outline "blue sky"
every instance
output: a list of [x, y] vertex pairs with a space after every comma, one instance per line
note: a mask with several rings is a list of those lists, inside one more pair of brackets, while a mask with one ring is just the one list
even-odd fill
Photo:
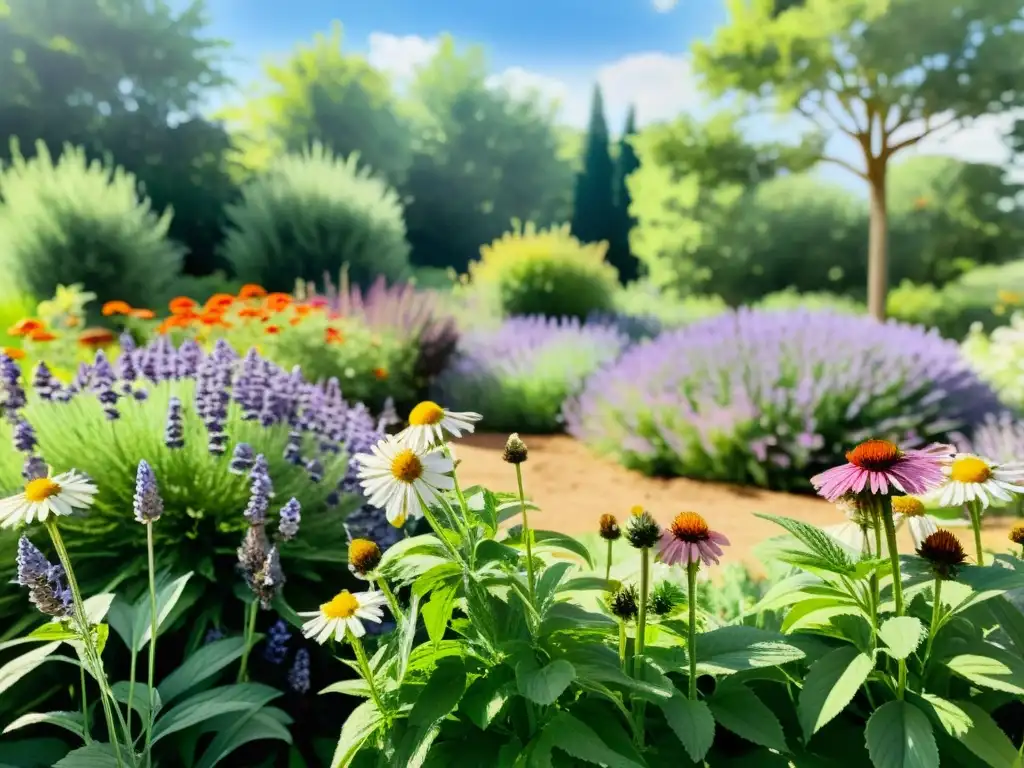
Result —
[[[235, 61], [229, 70], [243, 86], [258, 79], [261, 60], [284, 57], [296, 44], [328, 30], [335, 19], [343, 24], [345, 49], [366, 54], [372, 63], [390, 74], [398, 87], [429, 57], [440, 33], [451, 33], [459, 43], [484, 45], [496, 81], [512, 90], [531, 88], [559, 101], [561, 122], [581, 127], [585, 126], [591, 90], [595, 81], [602, 85], [610, 127], [617, 132], [628, 107], [635, 104], [641, 124], [671, 119], [682, 112], [704, 111], [710, 107], [688, 65], [687, 52], [693, 40], [706, 39], [727, 19], [725, 0], [679, 0], [672, 9], [656, 8], [657, 4], [672, 5], [669, 0], [362, 0], [207, 0], [212, 34], [232, 42]], [[946, 139], [924, 143], [921, 150], [998, 163], [1003, 153], [998, 130], [991, 121]], [[783, 137], [796, 132], [796, 123], [759, 120], [748, 124], [752, 137]], [[823, 165], [820, 174], [852, 188], [864, 190], [863, 181], [835, 165]], [[840, 137], [829, 146], [830, 153], [861, 166], [856, 145]], [[181, 6], [189, 0], [170, 0]]]

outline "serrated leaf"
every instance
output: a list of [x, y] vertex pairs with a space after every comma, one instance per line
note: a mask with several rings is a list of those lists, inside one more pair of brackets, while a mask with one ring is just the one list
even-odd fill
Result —
[[715, 728], [715, 721], [711, 711], [705, 702], [691, 700], [680, 695], [676, 695], [667, 700], [658, 700], [656, 703], [662, 710], [670, 727], [692, 760], [698, 764], [702, 761], [714, 742]]
[[868, 721], [865, 733], [867, 747], [874, 768], [936, 768], [939, 764], [939, 753], [930, 721], [922, 711], [905, 701], [896, 700], [885, 703], [874, 712]]
[[276, 689], [257, 683], [241, 683], [232, 685], [223, 686], [198, 693], [170, 708], [158, 719], [153, 729], [152, 740], [154, 744], [162, 738], [213, 717], [224, 714], [258, 709], [281, 695]]
[[435, 647], [443, 638], [454, 609], [457, 589], [454, 585], [447, 585], [435, 589], [431, 594], [430, 600], [424, 604], [421, 612], [428, 635]]
[[832, 651], [818, 660], [810, 667], [799, 696], [798, 707], [799, 720], [806, 740], [838, 715], [849, 703], [875, 666], [873, 658], [853, 647], [847, 646]]
[[719, 687], [707, 702], [713, 716], [718, 723], [735, 734], [753, 743], [784, 753], [789, 751], [781, 724], [770, 708], [752, 691], [744, 685]]
[[787, 641], [786, 636], [754, 627], [737, 625], [720, 628], [700, 635], [697, 642], [697, 659], [698, 671], [702, 674], [719, 675], [763, 667], [780, 665], [803, 659], [805, 653]]
[[923, 692], [920, 696], [923, 708], [930, 709], [932, 713], [939, 722], [945, 732], [954, 738], [958, 739], [971, 728], [971, 718], [962, 708], [955, 703], [933, 694]]
[[331, 768], [349, 768], [363, 746], [384, 724], [384, 718], [372, 700], [363, 702], [351, 712], [345, 720], [331, 761]]
[[4, 728], [3, 733], [6, 734], [21, 728], [42, 723], [57, 726], [69, 731], [80, 738], [84, 738], [85, 730], [82, 712], [53, 711], [44, 713], [29, 713], [17, 718]]
[[449, 714], [458, 704], [466, 688], [466, 671], [462, 657], [447, 657], [439, 661], [425, 686], [418, 696], [408, 718], [409, 725], [414, 728], [428, 728]]
[[546, 706], [553, 704], [576, 678], [576, 671], [571, 663], [563, 659], [556, 659], [541, 668], [533, 658], [528, 658], [519, 662], [516, 667], [517, 689], [521, 695], [538, 704]]
[[[594, 730], [577, 718], [566, 712], [559, 712], [545, 726], [541, 737], [545, 744], [563, 751], [577, 760], [610, 768], [644, 768], [642, 765], [610, 748]], [[534, 760], [530, 765], [542, 765]]]
[[956, 700], [955, 704], [970, 718], [970, 726], [966, 732], [960, 736], [961, 743], [978, 758], [992, 768], [1019, 768], [1021, 761], [1018, 752], [1006, 734], [996, 723], [988, 713], [972, 702]]
[[887, 653], [895, 659], [906, 659], [916, 650], [924, 638], [926, 633], [925, 627], [919, 619], [909, 616], [888, 618], [881, 626], [878, 634], [885, 644]]
[[856, 568], [850, 553], [830, 536], [815, 526], [791, 518], [755, 513], [756, 516], [775, 523], [786, 530], [805, 546], [835, 573], [852, 574]]
[[241, 657], [245, 648], [245, 640], [241, 637], [228, 637], [210, 643], [200, 648], [185, 660], [183, 664], [168, 675], [157, 687], [157, 691], [165, 705], [170, 703], [203, 681], [208, 679]]
[[995, 657], [996, 649], [992, 648], [987, 651], [991, 655], [961, 654], [945, 660], [945, 665], [956, 674], [979, 686], [1018, 695], [1024, 695], [1024, 664], [1018, 660], [1005, 657]]

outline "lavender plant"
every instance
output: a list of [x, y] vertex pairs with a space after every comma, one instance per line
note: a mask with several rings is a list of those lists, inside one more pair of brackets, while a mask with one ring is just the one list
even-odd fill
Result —
[[681, 475], [787, 489], [806, 489], [806, 475], [827, 465], [847, 445], [873, 435], [916, 445], [961, 430], [968, 431], [1001, 408], [995, 394], [969, 369], [956, 344], [916, 327], [877, 323], [869, 318], [804, 311], [785, 312], [741, 310], [670, 332], [632, 348], [615, 363], [590, 377], [580, 395], [567, 402], [564, 413], [569, 432], [597, 450], [648, 474]]
[[628, 343], [628, 338], [613, 323], [584, 324], [574, 319], [549, 319], [534, 316], [510, 318], [496, 330], [471, 331], [462, 337], [457, 356], [448, 370], [437, 379], [434, 398], [457, 406], [479, 406], [488, 417], [484, 427], [490, 430], [508, 430], [516, 428], [532, 433], [559, 431], [562, 426], [561, 408], [565, 400], [581, 390], [587, 377], [604, 365], [616, 359]]

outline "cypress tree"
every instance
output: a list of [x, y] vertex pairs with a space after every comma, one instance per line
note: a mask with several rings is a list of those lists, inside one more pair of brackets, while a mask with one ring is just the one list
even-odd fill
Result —
[[639, 274], [639, 262], [630, 251], [629, 234], [636, 222], [629, 212], [631, 198], [625, 179], [639, 167], [639, 161], [629, 138], [636, 135], [635, 107], [631, 106], [628, 113], [623, 134], [620, 140], [615, 177], [614, 214], [608, 261], [618, 270], [620, 281], [624, 284], [635, 280]]
[[574, 206], [571, 227], [572, 233], [583, 242], [594, 242], [611, 239], [615, 211], [613, 197], [614, 169], [609, 150], [609, 133], [604, 114], [603, 97], [599, 85], [595, 85], [593, 96], [589, 126], [584, 150], [583, 167], [576, 179], [574, 194]]

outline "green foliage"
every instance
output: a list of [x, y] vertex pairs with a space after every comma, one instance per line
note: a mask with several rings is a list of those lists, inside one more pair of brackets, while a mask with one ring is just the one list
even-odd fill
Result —
[[35, 158], [26, 160], [14, 146], [14, 161], [0, 173], [0, 256], [5, 274], [18, 289], [37, 296], [52, 296], [58, 284], [81, 283], [88, 290], [97, 293], [100, 302], [117, 299], [141, 306], [166, 293], [179, 272], [184, 251], [166, 238], [172, 213], [156, 214], [147, 198], [140, 198], [136, 178], [122, 169], [88, 161], [83, 150], [67, 146], [56, 163], [42, 143], [37, 144]]
[[334, 21], [329, 35], [317, 34], [311, 43], [300, 44], [283, 63], [265, 63], [261, 87], [241, 106], [225, 110], [224, 117], [240, 131], [239, 149], [243, 164], [254, 171], [264, 170], [277, 158], [286, 153], [298, 153], [316, 141], [344, 158], [357, 151], [360, 163], [367, 165], [393, 184], [402, 182], [411, 160], [411, 146], [405, 121], [398, 113], [398, 106], [387, 77], [369, 65], [363, 56], [344, 53], [342, 25]]
[[481, 260], [470, 264], [469, 271], [472, 287], [483, 292], [494, 292], [502, 312], [506, 315], [543, 315], [547, 317], [569, 317], [583, 319], [591, 313], [612, 310], [617, 285], [615, 269], [604, 261], [608, 243], [583, 243], [570, 233], [568, 226], [538, 229], [531, 221], [524, 226], [516, 222], [513, 230], [480, 249]]
[[9, 293], [0, 298], [0, 346], [19, 346], [21, 342], [20, 338], [11, 335], [9, 331], [15, 323], [34, 314], [38, 302], [33, 298], [23, 294]]
[[826, 310], [837, 313], [854, 314], [863, 314], [866, 310], [863, 304], [853, 299], [844, 296], [823, 292], [800, 293], [791, 288], [768, 294], [752, 305], [756, 308], [781, 311], [795, 309], [818, 310]]
[[356, 155], [342, 161], [322, 145], [315, 144], [301, 154], [292, 154], [276, 159], [267, 171], [244, 185], [241, 202], [228, 208], [229, 231], [222, 249], [237, 279], [262, 285], [268, 290], [291, 291], [297, 279], [320, 282], [325, 274], [337, 274], [344, 264], [353, 283], [366, 286], [379, 276], [395, 282], [409, 275], [408, 253], [402, 207], [397, 193], [382, 180], [370, 175], [367, 168], [358, 168]]
[[570, 216], [573, 172], [563, 133], [554, 127], [555, 106], [534, 93], [516, 94], [503, 87], [491, 87], [486, 59], [478, 47], [459, 52], [452, 38], [445, 36], [434, 58], [418, 69], [408, 93], [416, 152], [402, 194], [407, 199], [406, 218], [414, 265], [453, 268], [461, 274], [478, 255], [480, 246], [502, 235], [511, 220], [534, 221], [543, 226], [565, 220]]
[[631, 107], [628, 114], [623, 134], [619, 141], [615, 172], [614, 226], [609, 241], [609, 261], [616, 269], [623, 284], [627, 284], [636, 280], [639, 274], [639, 262], [630, 250], [630, 233], [637, 222], [630, 212], [632, 201], [626, 180], [639, 168], [640, 163], [632, 142], [637, 133], [635, 118], [635, 110]]
[[1024, 314], [1015, 311], [1009, 324], [995, 329], [989, 335], [980, 327], [973, 328], [963, 343], [962, 347], [965, 355], [979, 375], [994, 388], [1003, 402], [1017, 410], [1024, 409], [1024, 381], [1021, 376], [1021, 367], [1024, 363]]
[[636, 317], [653, 317], [665, 328], [677, 327], [726, 312], [730, 307], [721, 297], [713, 295], [709, 296], [696, 294], [682, 297], [674, 296], [670, 290], [660, 290], [647, 280], [639, 280], [617, 291], [615, 298], [615, 307], [617, 311]]
[[582, 170], [577, 174], [573, 199], [573, 214], [571, 229], [574, 236], [584, 242], [592, 243], [601, 241], [610, 242], [614, 234], [616, 208], [614, 198], [615, 170], [610, 153], [610, 138], [604, 111], [603, 96], [599, 85], [595, 85], [592, 96], [590, 117], [583, 157]]

